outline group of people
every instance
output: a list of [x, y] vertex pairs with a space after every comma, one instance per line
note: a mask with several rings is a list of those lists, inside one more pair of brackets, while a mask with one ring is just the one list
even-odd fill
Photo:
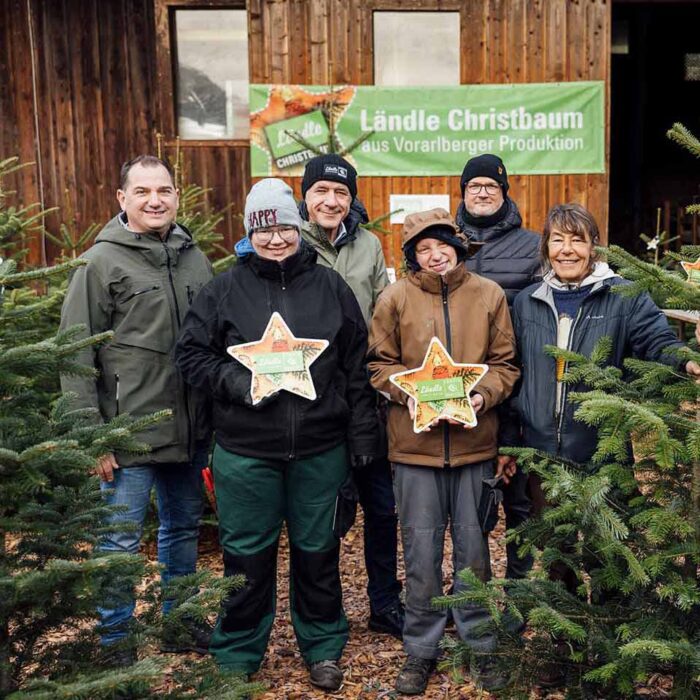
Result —
[[[312, 685], [334, 692], [344, 681], [339, 661], [348, 638], [339, 570], [341, 528], [338, 515], [356, 487], [363, 510], [370, 629], [402, 639], [407, 657], [396, 678], [398, 693], [423, 694], [437, 661], [448, 614], [430, 602], [443, 593], [442, 565], [445, 530], [450, 527], [454, 571], [469, 568], [484, 581], [490, 577], [488, 533], [478, 513], [485, 480], [499, 479], [508, 529], [520, 525], [545, 505], [540, 488], [498, 447], [526, 445], [584, 465], [597, 447], [595, 430], [576, 420], [563, 375], [567, 367], [544, 352], [547, 344], [587, 354], [603, 335], [614, 341], [609, 363], [619, 367], [630, 356], [670, 363], [693, 376], [700, 376], [700, 366], [663, 352], [681, 345], [649, 296], [628, 297], [613, 292], [624, 281], [597, 257], [598, 229], [592, 214], [576, 203], [551, 208], [541, 236], [523, 228], [501, 158], [486, 154], [469, 160], [461, 177], [462, 201], [454, 218], [442, 208], [411, 214], [404, 221], [402, 244], [406, 274], [390, 285], [379, 239], [361, 226], [369, 218], [357, 195], [357, 172], [346, 159], [327, 153], [307, 162], [299, 205], [286, 182], [268, 177], [251, 187], [244, 210], [245, 239], [236, 245], [237, 265], [216, 277], [187, 230], [175, 222], [179, 197], [168, 163], [143, 155], [123, 165], [117, 197], [122, 211], [104, 227], [71, 280], [62, 315], [62, 328], [83, 324], [89, 334], [113, 330], [109, 343], [83, 351], [82, 362], [96, 370], [94, 377], [62, 377], [62, 387], [106, 421], [123, 412], [139, 417], [167, 407], [173, 414], [138, 436], [152, 448], [148, 455], [109, 454], [96, 465], [107, 501], [124, 507], [111, 518], [136, 525], [105, 537], [101, 550], [137, 552], [152, 487], [156, 489], [159, 521], [158, 550], [164, 581], [195, 571], [199, 520], [202, 512], [201, 467], [207, 463], [214, 432], [212, 461], [225, 575], [245, 575], [245, 585], [228, 596], [213, 630], [192, 620], [190, 640], [163, 638], [163, 650], [211, 652], [223, 671], [249, 676], [261, 666], [274, 620], [277, 553], [283, 523], [289, 536], [291, 619]], [[455, 362], [489, 366], [469, 399], [478, 419], [473, 427], [442, 418], [418, 434], [412, 429], [416, 402], [389, 380], [393, 374], [420, 367], [432, 338], [438, 338]], [[280, 315], [295, 338], [325, 341], [325, 350], [306, 366], [315, 389], [312, 400], [285, 390], [255, 398], [251, 371], [229, 354], [228, 348], [261, 340], [274, 313]], [[484, 608], [470, 605], [452, 610], [457, 635], [474, 650], [470, 674], [487, 690], [507, 683], [492, 654], [497, 644]], [[135, 606], [125, 603], [100, 611], [102, 643], [122, 665], [134, 661], [133, 649], [122, 646]], [[533, 562], [507, 545], [507, 577], [526, 577]], [[397, 575], [397, 519], [401, 531], [405, 569], [405, 608]]]

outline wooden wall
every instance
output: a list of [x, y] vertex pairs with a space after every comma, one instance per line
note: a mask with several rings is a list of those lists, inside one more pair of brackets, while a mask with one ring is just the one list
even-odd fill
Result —
[[[92, 222], [104, 222], [117, 211], [115, 195], [121, 162], [152, 147], [155, 120], [153, 86], [155, 82], [153, 57], [155, 53], [152, 2], [141, 0], [0, 0], [0, 116], [0, 157], [19, 155], [22, 161], [35, 164], [21, 171], [10, 184], [24, 204], [43, 200], [45, 208], [60, 206], [63, 212], [47, 217], [48, 229], [56, 231], [60, 220], [71, 222], [79, 233]], [[36, 262], [52, 258], [53, 248], [36, 237], [31, 242], [31, 259]]]
[[[63, 206], [79, 230], [92, 221], [104, 221], [116, 211], [114, 200], [119, 164], [134, 154], [155, 149], [155, 131], [163, 132], [170, 155], [176, 147], [169, 12], [189, 0], [0, 0], [0, 73], [5, 84], [0, 92], [0, 157], [16, 154], [36, 164], [13, 179], [23, 202], [44, 200], [45, 206]], [[373, 42], [372, 13], [376, 10], [458, 10], [461, 14], [462, 83], [536, 82], [601, 79], [609, 82], [610, 0], [313, 0], [248, 0], [250, 80], [261, 83], [371, 84], [373, 80]], [[229, 246], [241, 233], [239, 214], [250, 184], [248, 147], [244, 142], [198, 142], [181, 144], [189, 179], [213, 189], [213, 206], [233, 204], [224, 229]], [[588, 206], [607, 230], [608, 175], [512, 176], [511, 196], [519, 203], [526, 225], [538, 230], [551, 203], [575, 200]], [[360, 178], [359, 194], [373, 217], [388, 211], [389, 193], [451, 193], [453, 212], [459, 201], [459, 173], [453, 177], [413, 178]], [[391, 240], [384, 240], [388, 263], [395, 264], [399, 254], [397, 226]], [[34, 261], [53, 252], [37, 239], [31, 248]], [[48, 223], [54, 230], [59, 218], [51, 216]], [[223, 0], [201, 4], [222, 5]]]
[[[467, 84], [538, 82], [578, 80], [609, 80], [611, 0], [374, 0], [253, 0], [249, 1], [251, 81], [262, 83], [297, 83], [324, 84], [330, 78], [334, 84], [373, 84], [373, 10], [458, 10], [461, 15], [461, 82]], [[600, 221], [603, 236], [607, 236], [608, 175], [538, 176], [512, 176], [510, 194], [519, 205], [526, 225], [539, 231], [549, 206], [559, 201], [577, 201], [589, 207]], [[455, 212], [460, 199], [459, 174], [452, 177], [386, 177], [360, 178], [358, 190], [372, 217], [389, 211], [389, 193], [451, 193], [451, 210]], [[393, 241], [384, 241], [388, 265], [399, 260], [399, 227], [394, 227]], [[605, 130], [609, 133], [609, 95]], [[421, 39], [414, 38], [417, 48]]]

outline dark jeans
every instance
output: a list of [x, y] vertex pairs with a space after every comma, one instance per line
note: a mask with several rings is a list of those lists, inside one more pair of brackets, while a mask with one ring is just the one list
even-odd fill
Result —
[[397, 519], [390, 464], [384, 456], [375, 460], [368, 468], [355, 472], [355, 478], [359, 493], [360, 503], [364, 512], [364, 543], [365, 561], [368, 577], [368, 585], [367, 589], [371, 610], [375, 613], [379, 613], [397, 600], [402, 587], [397, 578]]
[[[532, 504], [528, 492], [528, 483], [529, 475], [525, 473], [519, 468], [509, 484], [503, 488], [504, 497], [503, 504], [507, 529], [512, 529], [524, 523], [530, 516]], [[506, 546], [507, 561], [506, 578], [513, 579], [519, 579], [526, 578], [533, 564], [533, 559], [531, 555], [523, 557], [518, 556], [519, 543], [509, 542]]]

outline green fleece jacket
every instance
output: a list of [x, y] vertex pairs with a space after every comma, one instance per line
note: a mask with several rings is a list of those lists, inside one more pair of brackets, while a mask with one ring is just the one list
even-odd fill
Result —
[[79, 357], [80, 362], [97, 370], [96, 378], [65, 376], [61, 378], [62, 391], [77, 393], [76, 407], [95, 407], [105, 422], [122, 413], [138, 417], [171, 408], [173, 416], [148, 428], [135, 437], [152, 447], [148, 455], [115, 454], [120, 466], [190, 461], [196, 444], [206, 440], [209, 432], [208, 400], [185, 385], [170, 357], [183, 319], [195, 295], [212, 277], [211, 264], [195, 245], [187, 229], [175, 225], [164, 242], [157, 235], [132, 233], [123, 225], [119, 215], [111, 220], [97, 236], [95, 244], [81, 256], [89, 262], [73, 273], [61, 313], [61, 330], [80, 324], [85, 326], [85, 336], [111, 330], [115, 333], [111, 342], [97, 347], [86, 348]]
[[361, 309], [365, 322], [369, 326], [376, 301], [380, 293], [389, 283], [381, 243], [375, 235], [359, 226], [353, 231], [347, 233], [345, 239], [338, 248], [330, 241], [324, 229], [314, 223], [304, 221], [302, 229], [302, 237], [318, 252], [318, 263], [337, 271], [353, 291]]

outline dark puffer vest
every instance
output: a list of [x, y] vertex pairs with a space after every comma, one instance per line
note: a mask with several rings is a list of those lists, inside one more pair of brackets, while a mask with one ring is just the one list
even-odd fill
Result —
[[514, 201], [507, 197], [505, 201], [506, 209], [505, 215], [501, 220], [489, 227], [477, 227], [467, 221], [464, 202], [460, 203], [456, 216], [456, 224], [470, 240], [484, 243], [478, 252], [466, 261], [467, 269], [494, 281], [500, 285], [505, 292], [509, 307], [511, 308], [516, 295], [526, 287], [540, 279], [539, 247], [541, 239], [539, 235], [522, 227], [522, 218]]

